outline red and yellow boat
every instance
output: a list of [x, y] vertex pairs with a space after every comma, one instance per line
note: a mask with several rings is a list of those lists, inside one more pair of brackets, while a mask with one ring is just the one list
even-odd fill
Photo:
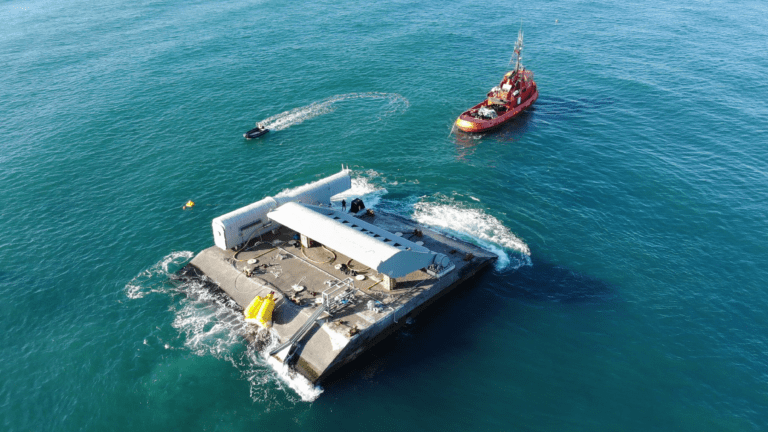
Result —
[[534, 104], [538, 97], [538, 92], [536, 84], [533, 78], [533, 72], [526, 70], [522, 64], [523, 33], [521, 28], [516, 42], [514, 52], [517, 58], [514, 70], [507, 72], [499, 85], [491, 89], [484, 101], [461, 114], [454, 124], [463, 132], [483, 132], [495, 128], [517, 116]]

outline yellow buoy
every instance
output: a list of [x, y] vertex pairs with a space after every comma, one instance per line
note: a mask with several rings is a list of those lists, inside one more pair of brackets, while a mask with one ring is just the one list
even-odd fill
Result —
[[257, 316], [259, 311], [261, 307], [264, 300], [261, 296], [256, 296], [252, 301], [246, 308], [244, 311], [245, 322], [258, 323]]

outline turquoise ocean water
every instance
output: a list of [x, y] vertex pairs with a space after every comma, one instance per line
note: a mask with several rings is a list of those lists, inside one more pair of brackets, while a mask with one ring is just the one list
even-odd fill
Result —
[[[358, 5], [334, 0], [291, 3], [272, 1], [11, 1], [0, 4], [0, 366], [0, 429], [7, 431], [328, 430], [716, 431], [768, 431], [768, 149], [768, 6], [758, 1], [643, 2], [548, 1], [523, 3], [383, 1]], [[354, 192], [379, 208], [405, 215], [496, 251], [500, 262], [419, 317], [319, 389], [270, 366], [242, 341], [241, 319], [198, 287], [176, 284], [169, 276], [212, 242], [211, 219], [253, 201], [337, 172], [343, 162], [353, 168]], [[451, 132], [452, 121], [501, 80], [521, 21], [525, 32], [524, 62], [535, 74], [541, 95], [533, 110], [493, 133], [472, 137]], [[275, 131], [262, 139], [245, 142], [241, 134], [265, 118]], [[191, 211], [180, 208], [189, 198], [198, 203]]]

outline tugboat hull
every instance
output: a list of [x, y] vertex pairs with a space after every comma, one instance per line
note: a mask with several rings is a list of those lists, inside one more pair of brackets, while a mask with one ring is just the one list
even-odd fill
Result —
[[489, 119], [476, 118], [470, 114], [471, 111], [480, 109], [480, 108], [489, 104], [489, 101], [487, 100], [462, 113], [456, 121], [455, 124], [458, 129], [464, 132], [473, 133], [478, 133], [485, 132], [500, 126], [521, 114], [522, 112], [531, 107], [538, 97], [538, 91], [535, 89], [533, 95], [525, 101], [495, 118]]

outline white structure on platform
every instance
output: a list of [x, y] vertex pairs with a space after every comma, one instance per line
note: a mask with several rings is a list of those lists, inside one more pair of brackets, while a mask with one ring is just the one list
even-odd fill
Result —
[[348, 169], [343, 168], [341, 172], [318, 181], [281, 193], [274, 197], [268, 197], [247, 206], [213, 219], [212, 226], [215, 245], [225, 250], [234, 248], [276, 227], [267, 216], [269, 212], [286, 203], [293, 202], [299, 202], [307, 204], [330, 206], [331, 197], [351, 188], [351, 177]]
[[455, 267], [446, 255], [433, 252], [421, 245], [408, 240], [355, 217], [349, 213], [332, 210], [330, 198], [351, 188], [350, 170], [343, 169], [339, 173], [318, 181], [264, 199], [214, 219], [212, 223], [215, 245], [222, 249], [233, 249], [256, 237], [280, 226], [285, 226], [301, 234], [302, 242], [307, 247], [309, 238], [364, 264], [390, 279], [399, 278], [418, 270], [425, 269], [434, 276], [440, 277]]
[[348, 213], [322, 207], [292, 203], [287, 203], [268, 213], [270, 219], [330, 248], [339, 252], [391, 278], [399, 278], [423, 268], [432, 269], [438, 274], [452, 266], [447, 256], [433, 252], [422, 246], [359, 219]]

